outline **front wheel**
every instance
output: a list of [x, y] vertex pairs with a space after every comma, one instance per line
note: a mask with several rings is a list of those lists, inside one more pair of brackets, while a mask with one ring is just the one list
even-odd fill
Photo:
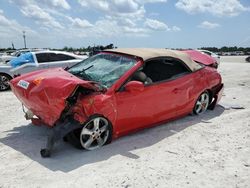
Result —
[[194, 107], [193, 112], [194, 114], [198, 115], [204, 113], [207, 109], [209, 105], [209, 95], [207, 91], [206, 91], [202, 93], [197, 100]]
[[106, 144], [110, 143], [112, 138], [112, 127], [110, 122], [105, 118], [101, 116], [95, 116], [91, 118], [84, 124], [83, 128], [76, 130], [72, 132], [67, 136], [67, 140], [76, 147], [79, 148], [89, 150], [94, 150], [99, 148]]

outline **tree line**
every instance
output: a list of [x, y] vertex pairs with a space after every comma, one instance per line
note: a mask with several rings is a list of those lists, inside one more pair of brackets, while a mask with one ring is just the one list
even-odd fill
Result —
[[[104, 45], [97, 45], [85, 47], [76, 48], [72, 47], [65, 46], [65, 47], [59, 49], [53, 48], [50, 49], [52, 50], [59, 50], [71, 52], [77, 52], [75, 51], [82, 52], [92, 52], [101, 51], [106, 49], [110, 49], [117, 48], [114, 44], [110, 43], [112, 44]], [[235, 46], [231, 47], [224, 46], [220, 48], [214, 47], [202, 47], [198, 49], [202, 49], [207, 50], [214, 52], [230, 52], [241, 51], [245, 53], [246, 54], [250, 52], [250, 47], [239, 47]], [[8, 47], [10, 48], [0, 48], [0, 52], [6, 51], [17, 50], [17, 49]]]
[[199, 49], [202, 49], [214, 52], [232, 52], [241, 51], [245, 53], [246, 54], [248, 52], [250, 52], [250, 47], [244, 47], [246, 48], [242, 47], [238, 47], [236, 46], [230, 47], [224, 46], [220, 48], [214, 47], [203, 47]]

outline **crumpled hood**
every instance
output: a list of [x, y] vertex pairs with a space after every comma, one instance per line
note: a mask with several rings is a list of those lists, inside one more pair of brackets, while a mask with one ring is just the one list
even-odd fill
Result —
[[27, 108], [33, 112], [33, 114], [41, 118], [43, 122], [51, 126], [59, 119], [62, 112], [66, 106], [66, 100], [75, 90], [79, 86], [90, 89], [97, 90], [97, 89], [91, 82], [82, 80], [71, 74], [61, 68], [55, 68], [53, 69], [41, 70], [22, 75], [11, 80], [10, 86], [13, 92], [16, 96]]

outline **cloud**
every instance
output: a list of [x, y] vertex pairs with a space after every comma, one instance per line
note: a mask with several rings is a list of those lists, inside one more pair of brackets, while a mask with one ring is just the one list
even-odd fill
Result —
[[111, 37], [132, 36], [148, 36], [146, 35], [150, 32], [146, 29], [141, 27], [138, 27], [132, 23], [128, 24], [124, 23], [120, 23], [120, 21], [119, 20], [115, 20], [111, 18], [106, 18], [104, 19], [103, 19], [96, 21], [95, 26], [91, 29], [90, 33], [92, 36], [95, 35], [99, 37], [104, 37], [102, 36]]
[[168, 1], [166, 0], [138, 0], [136, 1], [142, 4], [149, 3], [165, 3]]
[[139, 3], [135, 0], [105, 0], [101, 1], [97, 0], [90, 0], [92, 1], [86, 0], [78, 0], [81, 6], [94, 10], [99, 11], [106, 14], [106, 15], [115, 16], [120, 16], [132, 17], [136, 19], [139, 19], [143, 17], [145, 13], [145, 10], [143, 4]]
[[89, 28], [94, 26], [88, 21], [84, 19], [76, 18], [75, 19], [71, 19], [73, 27], [74, 26], [80, 28]]
[[207, 12], [217, 16], [236, 16], [240, 14], [242, 12], [249, 10], [249, 8], [245, 7], [237, 0], [198, 0], [200, 1], [194, 0], [178, 0], [178, 2], [174, 5], [179, 9], [183, 10], [186, 12], [190, 14], [202, 13]]
[[[33, 19], [37, 25], [39, 25], [42, 27], [46, 27], [59, 29], [63, 29], [64, 27], [53, 17], [45, 10], [42, 8], [41, 8], [39, 4], [35, 4], [38, 2], [40, 3], [42, 2], [46, 2], [46, 0], [38, 1], [37, 2], [32, 0], [12, 0], [12, 3], [15, 3], [19, 8], [22, 14], [26, 17]], [[53, 3], [59, 2], [59, 0], [54, 0], [49, 3]], [[59, 6], [59, 4], [55, 4], [55, 6]]]
[[57, 7], [62, 8], [68, 10], [71, 8], [67, 1], [65, 0], [40, 0], [40, 2], [44, 4], [45, 3], [49, 6]]
[[36, 5], [31, 4], [23, 7], [21, 7], [21, 11], [24, 16], [31, 18], [36, 20], [38, 24], [42, 24], [48, 27], [53, 27], [61, 29], [64, 27], [58, 22], [48, 13]]
[[173, 26], [172, 29], [172, 31], [181, 31], [181, 28], [177, 27], [178, 26]]
[[31, 35], [37, 35], [37, 33], [30, 28], [29, 27], [23, 26], [16, 22], [16, 20], [10, 19], [9, 19], [3, 15], [3, 11], [0, 10], [0, 36], [4, 38], [14, 38], [18, 37], [18, 33], [19, 34], [21, 35], [22, 31], [25, 31]]
[[170, 27], [166, 24], [160, 21], [153, 19], [148, 19], [148, 17], [144, 23], [145, 27], [146, 27], [151, 30], [156, 31], [175, 31], [173, 32], [181, 31], [181, 29], [180, 28], [176, 26]]
[[198, 27], [206, 29], [213, 29], [221, 26], [219, 25], [221, 24], [216, 23], [212, 23], [207, 21], [203, 21], [199, 26], [198, 24]]
[[[96, 19], [90, 21], [86, 18], [77, 16], [76, 18], [72, 13], [73, 9], [73, 4], [71, 8], [68, 0], [9, 0], [13, 5], [17, 7], [22, 15], [34, 22], [37, 26], [31, 25], [36, 32], [37, 35], [33, 35], [35, 39], [33, 45], [44, 44], [49, 45], [53, 44], [64, 45], [65, 41], [79, 41], [88, 37], [88, 40], [101, 38], [102, 39], [118, 37], [149, 37], [153, 32], [162, 31], [180, 31], [180, 27], [174, 26], [170, 27], [165, 23], [156, 19], [151, 19], [146, 17], [146, 12], [145, 5], [149, 3], [166, 3], [168, 0], [86, 0], [78, 0], [78, 6], [81, 6], [82, 13], [87, 10], [91, 10], [93, 14], [97, 13], [98, 17], [92, 17]], [[31, 28], [22, 26], [15, 21], [11, 22], [5, 17], [1, 16], [3, 12], [0, 8], [0, 33], [8, 36], [8, 32], [15, 33], [20, 32], [20, 35], [24, 29], [30, 38], [32, 30]], [[61, 40], [62, 38], [66, 40], [64, 41]]]
[[157, 20], [151, 19], [146, 19], [146, 21], [144, 23], [145, 26], [153, 30], [159, 31], [170, 30], [166, 24]]
[[120, 16], [128, 18], [140, 19], [144, 17], [146, 11], [144, 7], [145, 4], [150, 3], [163, 3], [168, 1], [166, 0], [101, 0], [103, 1], [97, 0], [90, 0], [92, 1], [86, 0], [78, 0], [81, 6], [103, 12], [107, 15], [119, 17]]

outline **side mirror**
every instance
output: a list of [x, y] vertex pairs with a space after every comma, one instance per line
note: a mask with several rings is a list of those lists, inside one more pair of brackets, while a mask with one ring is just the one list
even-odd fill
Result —
[[144, 89], [144, 84], [142, 82], [136, 81], [132, 81], [128, 82], [125, 86], [125, 90], [129, 92], [143, 91]]

